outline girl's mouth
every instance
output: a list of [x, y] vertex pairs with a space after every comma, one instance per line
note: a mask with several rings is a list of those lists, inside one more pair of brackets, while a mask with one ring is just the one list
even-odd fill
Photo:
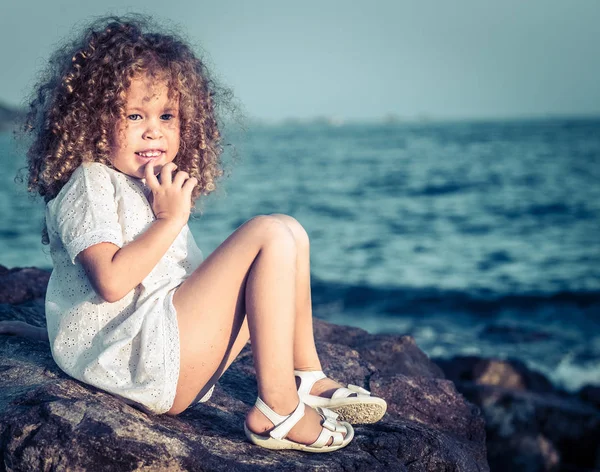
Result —
[[143, 151], [135, 152], [135, 154], [143, 158], [147, 159], [151, 159], [156, 158], [162, 155], [165, 152], [162, 150], [145, 150], [147, 151]]

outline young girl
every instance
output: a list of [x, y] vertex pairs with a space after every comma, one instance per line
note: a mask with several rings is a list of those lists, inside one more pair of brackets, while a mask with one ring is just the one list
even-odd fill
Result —
[[266, 448], [326, 452], [344, 447], [353, 439], [352, 423], [376, 422], [385, 414], [386, 402], [353, 385], [345, 388], [323, 374], [313, 339], [308, 235], [296, 220], [286, 215], [259, 216], [244, 223], [204, 261], [187, 225], [193, 199], [213, 191], [220, 173], [221, 136], [215, 113], [216, 85], [209, 79], [205, 66], [178, 37], [148, 31], [144, 20], [112, 18], [95, 23], [75, 44], [53, 55], [50, 68], [31, 103], [27, 125], [34, 139], [29, 151], [29, 188], [43, 196], [46, 202], [46, 235], [54, 265], [46, 296], [47, 330], [53, 357], [60, 368], [72, 377], [113, 394], [150, 413], [177, 415], [195, 402], [208, 400], [216, 382], [251, 338], [259, 395], [243, 426], [250, 441]]

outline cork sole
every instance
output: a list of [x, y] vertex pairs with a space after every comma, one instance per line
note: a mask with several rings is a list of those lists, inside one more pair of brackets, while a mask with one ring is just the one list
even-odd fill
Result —
[[384, 415], [386, 411], [386, 406], [374, 403], [354, 403], [336, 407], [327, 407], [331, 410], [339, 414], [338, 420], [347, 422], [351, 424], [370, 424], [378, 422]]

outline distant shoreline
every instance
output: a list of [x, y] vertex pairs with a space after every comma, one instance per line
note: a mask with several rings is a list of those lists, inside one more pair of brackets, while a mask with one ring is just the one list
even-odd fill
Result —
[[[562, 123], [600, 122], [600, 115], [577, 115], [569, 116], [539, 115], [541, 116], [503, 117], [445, 118], [441, 117], [422, 118], [398, 117], [365, 118], [361, 119], [353, 118], [345, 119], [333, 117], [324, 117], [304, 118], [266, 119], [250, 117], [245, 120], [245, 126], [249, 128], [293, 127], [304, 128], [311, 127], [338, 128], [358, 126], [410, 127], [466, 125], [493, 125], [505, 123], [518, 125], [551, 123], [564, 124]], [[227, 122], [224, 127], [227, 128]]]
[[[248, 126], [260, 127], [265, 126], [319, 126], [336, 127], [358, 125], [405, 125], [409, 126], [445, 124], [455, 124], [516, 123], [538, 123], [574, 121], [578, 122], [585, 121], [600, 121], [600, 114], [575, 114], [571, 115], [563, 114], [544, 114], [515, 116], [447, 117], [424, 114], [416, 116], [404, 116], [394, 113], [390, 113], [384, 116], [359, 118], [355, 117], [346, 118], [333, 115], [319, 115], [311, 117], [285, 117], [276, 119], [252, 116], [247, 116], [245, 121]], [[25, 114], [26, 110], [18, 107], [10, 106], [0, 102], [0, 132], [12, 129]]]

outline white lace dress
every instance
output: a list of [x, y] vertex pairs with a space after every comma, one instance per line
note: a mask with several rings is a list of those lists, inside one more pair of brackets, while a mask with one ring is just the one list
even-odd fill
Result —
[[100, 242], [109, 242], [122, 247], [146, 230], [155, 218], [147, 197], [148, 191], [143, 182], [97, 163], [80, 165], [57, 196], [46, 205], [46, 220], [54, 268], [48, 286], [46, 298], [46, 314], [48, 331], [53, 358], [61, 369], [72, 377], [111, 393], [151, 413], [163, 413], [169, 410], [174, 400], [179, 371], [179, 339], [176, 313], [172, 301], [174, 290], [201, 262], [203, 257], [186, 224], [168, 251], [148, 276], [132, 291], [116, 303], [108, 303], [94, 291], [77, 256], [84, 249]]

